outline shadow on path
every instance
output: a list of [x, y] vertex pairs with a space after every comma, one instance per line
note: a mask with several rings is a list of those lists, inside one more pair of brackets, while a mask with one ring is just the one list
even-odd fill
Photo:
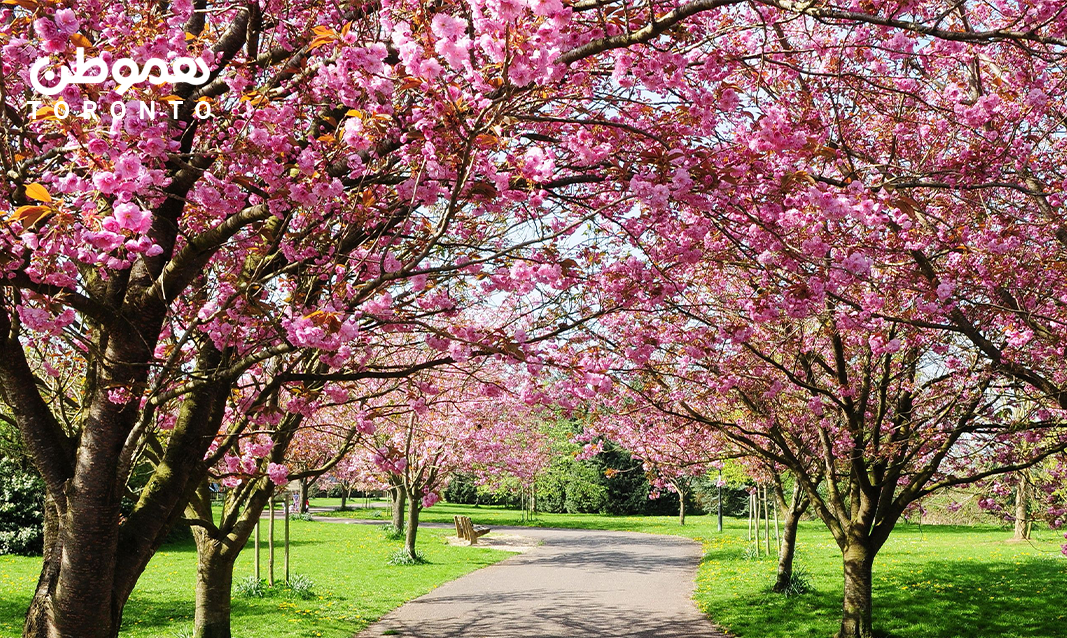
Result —
[[540, 528], [506, 529], [510, 533], [518, 533], [544, 542], [533, 550], [464, 576], [400, 607], [360, 634], [360, 638], [395, 635], [417, 638], [728, 638], [705, 619], [690, 599], [701, 554], [698, 543], [678, 537], [592, 530], [552, 530]]

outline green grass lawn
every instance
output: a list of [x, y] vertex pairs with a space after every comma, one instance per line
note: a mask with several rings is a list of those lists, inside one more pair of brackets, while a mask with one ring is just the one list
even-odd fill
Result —
[[[1035, 530], [1033, 541], [1026, 543], [1005, 542], [1011, 531], [992, 525], [961, 527], [900, 524], [879, 554], [874, 567], [875, 627], [887, 635], [902, 638], [1063, 638], [1067, 633], [1067, 560], [1061, 556], [1062, 531]], [[716, 624], [743, 638], [828, 638], [835, 633], [840, 617], [842, 583], [840, 553], [828, 531], [818, 520], [801, 523], [796, 564], [808, 573], [815, 592], [790, 599], [769, 592], [777, 566], [773, 558], [745, 559], [747, 521], [727, 518], [725, 532], [718, 534], [714, 516], [689, 517], [684, 528], [672, 517], [639, 517], [574, 514], [541, 514], [532, 522], [524, 523], [519, 511], [487, 506], [478, 507], [440, 503], [422, 512], [421, 521], [451, 523], [453, 514], [468, 515], [477, 524], [609, 529], [681, 535], [703, 542], [706, 555], [698, 574], [695, 601]], [[373, 517], [373, 512], [345, 512], [347, 516]]]
[[[1046, 530], [1036, 532], [1032, 543], [1005, 543], [1011, 532], [994, 526], [956, 527], [901, 524], [876, 558], [874, 569], [875, 629], [891, 636], [905, 638], [1061, 638], [1067, 634], [1067, 561], [1058, 552], [1062, 534]], [[777, 568], [774, 559], [745, 560], [744, 521], [734, 521], [729, 534], [717, 535], [710, 524], [685, 534], [704, 541], [706, 556], [699, 573], [696, 602], [716, 622], [740, 636], [825, 638], [834, 634], [839, 618], [842, 592], [840, 552], [821, 522], [805, 522], [800, 529], [796, 564], [809, 572], [815, 592], [789, 599], [766, 592]]]
[[[875, 629], [897, 638], [1062, 638], [1067, 635], [1067, 562], [1059, 553], [1063, 533], [1037, 529], [1033, 542], [1007, 543], [1010, 531], [992, 525], [963, 527], [900, 524], [874, 563]], [[451, 579], [505, 557], [488, 549], [446, 546], [441, 540], [449, 530], [420, 529], [420, 546], [432, 564], [413, 567], [387, 566], [387, 558], [401, 543], [386, 540], [376, 526], [293, 522], [293, 570], [314, 578], [317, 596], [309, 601], [279, 597], [260, 599], [234, 598], [235, 638], [348, 636], [397, 605]], [[530, 524], [548, 527], [611, 529], [682, 535], [702, 542], [706, 554], [698, 574], [695, 601], [715, 623], [742, 638], [831, 637], [837, 628], [841, 601], [841, 554], [820, 522], [801, 524], [796, 564], [808, 573], [815, 592], [789, 599], [768, 592], [776, 568], [773, 559], [746, 560], [746, 521], [727, 518], [725, 533], [717, 533], [713, 516], [690, 517], [682, 528], [673, 517], [637, 517], [576, 514], [541, 514]], [[169, 546], [151, 563], [127, 608], [124, 637], [178, 637], [191, 626], [194, 549], [189, 543]], [[36, 579], [38, 559], [1, 556], [0, 561], [0, 637], [18, 636], [22, 613]], [[488, 506], [477, 507], [440, 503], [422, 512], [421, 521], [451, 523], [453, 514], [469, 515], [477, 525], [523, 525], [521, 512]], [[235, 577], [240, 580], [253, 572], [250, 550], [239, 561]], [[388, 519], [388, 512], [356, 510], [343, 516]], [[326, 499], [312, 499], [313, 506], [337, 506]]]
[[[468, 515], [476, 525], [502, 525], [600, 529], [672, 534], [677, 532], [676, 520], [670, 517], [612, 516], [589, 514], [563, 514], [539, 513], [533, 521], [524, 521], [523, 511], [494, 506], [472, 506], [440, 502], [432, 507], [421, 511], [420, 522], [444, 523], [452, 524], [454, 515]], [[390, 520], [390, 510], [377, 508], [367, 509], [357, 508], [350, 511], [316, 512], [315, 516], [339, 517], [366, 520]], [[311, 499], [310, 504], [314, 507], [338, 506], [340, 499]]]
[[[385, 498], [376, 498], [366, 499], [353, 497], [346, 500], [346, 508], [360, 509], [369, 506], [373, 508], [390, 508], [390, 501]], [[329, 507], [336, 508], [340, 507], [341, 499], [332, 497], [318, 497], [310, 499], [310, 505], [314, 507]], [[275, 505], [276, 509], [280, 510], [284, 507], [279, 498]]]
[[[377, 526], [292, 521], [291, 569], [314, 579], [314, 597], [308, 601], [281, 595], [257, 598], [234, 597], [233, 620], [235, 638], [281, 638], [348, 637], [397, 606], [459, 576], [502, 559], [511, 554], [483, 548], [451, 546], [444, 543], [445, 530], [420, 530], [419, 545], [430, 564], [404, 567], [387, 565], [388, 557], [403, 544], [399, 541], [387, 541]], [[151, 561], [125, 609], [122, 636], [133, 638], [177, 638], [191, 633], [196, 552], [192, 541], [165, 546]], [[20, 637], [23, 616], [38, 575], [40, 559], [0, 555], [0, 637]], [[235, 571], [235, 583], [253, 574], [253, 552], [250, 545], [240, 556]], [[283, 574], [280, 521], [276, 551], [276, 576]], [[262, 576], [266, 576], [267, 555], [265, 538], [261, 548]]]

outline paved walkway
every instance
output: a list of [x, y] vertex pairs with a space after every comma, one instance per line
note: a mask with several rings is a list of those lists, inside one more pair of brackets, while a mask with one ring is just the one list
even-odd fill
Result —
[[727, 638], [705, 619], [690, 598], [701, 553], [698, 543], [679, 537], [619, 532], [525, 528], [493, 528], [497, 531], [540, 539], [543, 543], [530, 551], [466, 575], [400, 607], [360, 634], [358, 638], [377, 638], [385, 634], [411, 638]]

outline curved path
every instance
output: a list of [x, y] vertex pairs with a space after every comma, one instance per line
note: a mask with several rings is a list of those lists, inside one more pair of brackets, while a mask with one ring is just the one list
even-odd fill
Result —
[[385, 634], [414, 638], [728, 638], [705, 619], [691, 599], [701, 552], [698, 543], [679, 537], [608, 531], [522, 528], [493, 529], [542, 540], [541, 546], [452, 581], [398, 608], [360, 634], [358, 638], [377, 638]]

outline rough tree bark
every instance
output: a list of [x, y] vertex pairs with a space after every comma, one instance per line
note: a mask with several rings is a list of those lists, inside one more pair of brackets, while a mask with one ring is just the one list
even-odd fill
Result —
[[194, 638], [231, 638], [231, 596], [234, 566], [238, 556], [250, 538], [274, 488], [266, 479], [259, 479], [258, 484], [242, 491], [241, 503], [232, 502], [229, 494], [217, 527], [214, 523], [208, 484], [205, 480], [191, 499], [187, 511], [197, 548], [197, 579], [195, 593]]
[[808, 507], [809, 501], [799, 483], [795, 484], [789, 502], [785, 501], [783, 488], [780, 481], [775, 481], [775, 495], [781, 509], [785, 512], [777, 570], [776, 582], [772, 590], [778, 593], [786, 592], [792, 579], [793, 568], [796, 546], [796, 537], [801, 517]]
[[872, 619], [872, 571], [875, 554], [870, 545], [870, 539], [860, 534], [853, 534], [843, 552], [844, 589], [842, 622], [837, 638], [873, 638]]
[[299, 484], [300, 487], [299, 494], [300, 501], [298, 505], [298, 509], [299, 513], [304, 514], [309, 511], [308, 498], [310, 484], [307, 479], [300, 479]]
[[388, 489], [391, 497], [392, 527], [399, 533], [405, 529], [405, 516], [406, 494], [405, 490], [399, 485], [393, 485]]
[[410, 502], [407, 515], [407, 526], [405, 532], [405, 551], [412, 560], [416, 560], [416, 543], [419, 517], [421, 506], [417, 497], [413, 495], [407, 495]]
[[[202, 459], [211, 436], [218, 428], [228, 387], [221, 384], [189, 395], [183, 403], [164, 457], [128, 517], [120, 518], [119, 505], [125, 487], [119, 455], [138, 415], [136, 402], [121, 407], [108, 401], [106, 394], [93, 399], [81, 431], [80, 445], [71, 463], [48, 456], [58, 456], [55, 443], [41, 442], [34, 461], [46, 479], [47, 495], [55, 510], [53, 532], [49, 532], [51, 551], [45, 556], [37, 589], [27, 613], [23, 636], [110, 638], [117, 636], [122, 612], [137, 579], [181, 513], [190, 480], [205, 470], [188, 459]], [[28, 440], [58, 426], [46, 409], [24, 390], [26, 360], [9, 325], [0, 325], [0, 330], [11, 335], [0, 348], [0, 382]], [[135, 385], [144, 381], [131, 373], [119, 374], [115, 369], [134, 366], [119, 366], [100, 373], [95, 381], [103, 387]], [[208, 375], [219, 366], [219, 352], [202, 353], [198, 368]], [[135, 357], [125, 350], [108, 348], [111, 360], [128, 361]], [[32, 422], [51, 419], [53, 426]]]
[[677, 481], [671, 484], [674, 486], [679, 499], [679, 510], [678, 521], [680, 525], [685, 525], [686, 509], [686, 494], [684, 484], [682, 481]]
[[1023, 471], [1017, 473], [1019, 478], [1015, 496], [1015, 510], [1014, 533], [1013, 540], [1018, 541], [1028, 540], [1030, 536], [1029, 514], [1030, 484], [1027, 472]]
[[198, 562], [195, 601], [194, 638], [231, 638], [231, 594], [234, 564], [237, 553], [226, 550], [222, 542], [207, 535], [194, 533], [197, 538]]

